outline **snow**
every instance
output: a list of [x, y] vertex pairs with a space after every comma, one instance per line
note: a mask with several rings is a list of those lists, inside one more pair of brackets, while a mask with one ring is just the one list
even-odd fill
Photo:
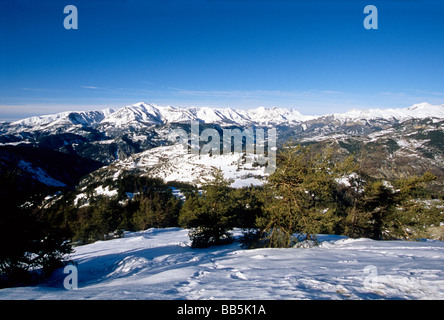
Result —
[[226, 122], [228, 119], [216, 109], [207, 107], [200, 107], [202, 108], [198, 108], [194, 111], [198, 119], [200, 119], [206, 123], [211, 123]]
[[63, 187], [67, 185], [58, 180], [53, 178], [45, 171], [39, 167], [33, 167], [31, 163], [28, 162], [23, 160], [20, 160], [17, 166], [21, 169], [31, 174], [35, 179], [44, 184], [48, 186]]
[[195, 115], [194, 115], [188, 110], [183, 109], [181, 108], [177, 108], [170, 106], [165, 107], [161, 106], [156, 106], [158, 109], [161, 115], [162, 119], [162, 121], [172, 123], [190, 123], [190, 121], [193, 121], [197, 119]]
[[277, 108], [275, 107], [270, 109], [261, 107], [255, 109], [249, 110], [247, 112], [250, 118], [254, 121], [261, 123], [266, 123], [293, 122], [300, 122], [310, 120], [316, 118], [313, 116], [304, 116], [299, 112], [295, 110], [291, 109]]
[[432, 105], [428, 103], [424, 102], [425, 103], [416, 104], [410, 107], [406, 108], [376, 109], [360, 110], [354, 109], [342, 114], [334, 114], [335, 118], [342, 121], [371, 120], [380, 119], [404, 121], [412, 118], [421, 119], [429, 117], [436, 118], [444, 119], [444, 105]]
[[108, 186], [104, 188], [102, 187], [104, 186], [98, 186], [94, 191], [95, 194], [97, 195], [101, 195], [105, 196], [110, 197], [116, 196], [118, 194], [118, 190], [110, 190]]
[[56, 114], [52, 114], [39, 116], [35, 116], [16, 121], [11, 123], [11, 126], [16, 127], [24, 126], [27, 127], [37, 127], [50, 125], [52, 126], [58, 124], [68, 124], [66, 123], [75, 124], [91, 125], [97, 123], [98, 123], [113, 113], [112, 109], [107, 108], [99, 111], [71, 111], [61, 112]]
[[87, 202], [87, 195], [85, 193], [81, 193], [77, 195], [76, 194], [75, 200], [74, 198], [73, 202], [75, 206], [79, 205], [79, 202], [82, 202], [84, 205], [84, 202]]
[[[376, 241], [368, 239], [351, 239], [341, 236], [319, 235], [320, 247], [277, 249], [244, 249], [238, 242], [228, 245], [211, 247], [206, 249], [191, 249], [187, 230], [178, 228], [150, 229], [140, 232], [126, 233], [123, 238], [97, 242], [77, 247], [71, 258], [78, 263], [78, 290], [67, 290], [62, 286], [66, 275], [60, 270], [47, 282], [37, 286], [0, 289], [0, 299], [162, 299], [166, 300], [187, 299], [201, 300], [206, 299], [265, 299], [269, 300], [312, 299], [444, 299], [444, 242], [434, 241], [417, 242], [395, 241]], [[235, 229], [235, 236], [240, 235], [240, 231]]]
[[131, 123], [157, 124], [161, 122], [160, 117], [160, 113], [158, 109], [153, 105], [148, 104], [141, 102], [133, 105], [124, 107], [111, 114], [100, 122], [102, 123], [112, 125], [116, 127], [123, 127]]
[[264, 181], [257, 178], [251, 177], [250, 178], [238, 179], [233, 179], [235, 180], [231, 183], [230, 187], [235, 188], [240, 188], [254, 186], [259, 186], [263, 185]]
[[[225, 178], [233, 180], [232, 187], [240, 187], [253, 185], [258, 186], [264, 183], [263, 179], [266, 175], [264, 167], [257, 166], [253, 167], [253, 161], [246, 163], [240, 163], [242, 159], [242, 154], [234, 153], [209, 156], [209, 154], [196, 155], [190, 154], [181, 144], [176, 144], [171, 146], [163, 146], [150, 149], [114, 163], [112, 169], [118, 172], [130, 171], [136, 168], [145, 172], [151, 176], [161, 178], [166, 182], [175, 181], [184, 182], [194, 184], [199, 186], [202, 178], [211, 176], [211, 171], [215, 169], [221, 169]], [[117, 178], [119, 174], [115, 173], [112, 177]], [[257, 158], [257, 154], [249, 156]]]
[[56, 133], [60, 127], [68, 131], [74, 131], [85, 126], [101, 126], [119, 128], [130, 126], [142, 128], [147, 126], [171, 123], [188, 123], [193, 120], [208, 123], [216, 123], [222, 126], [230, 126], [234, 125], [245, 126], [263, 126], [305, 124], [303, 122], [325, 117], [332, 117], [339, 122], [362, 122], [378, 120], [394, 121], [403, 121], [414, 118], [421, 119], [429, 117], [436, 119], [444, 119], [444, 105], [434, 105], [424, 102], [407, 108], [385, 109], [351, 110], [345, 113], [340, 113], [315, 116], [309, 115], [303, 115], [298, 111], [291, 108], [271, 108], [259, 107], [255, 109], [244, 109], [197, 107], [182, 107], [162, 106], [141, 102], [126, 106], [116, 110], [108, 109], [97, 111], [65, 112], [49, 115], [36, 116], [9, 123], [8, 134], [33, 131], [46, 131], [51, 130]]

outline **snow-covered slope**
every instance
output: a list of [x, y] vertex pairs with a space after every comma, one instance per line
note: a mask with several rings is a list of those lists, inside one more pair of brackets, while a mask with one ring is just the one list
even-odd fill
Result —
[[98, 242], [78, 247], [71, 257], [77, 264], [78, 290], [66, 290], [63, 285], [66, 275], [60, 270], [47, 283], [32, 287], [19, 287], [0, 290], [0, 299], [157, 299], [192, 299], [199, 300], [208, 299], [249, 300], [253, 299], [276, 300], [303, 299], [444, 299], [444, 242], [430, 242], [378, 241], [366, 239], [352, 239], [336, 236], [320, 235], [321, 246], [311, 248], [267, 249], [243, 249], [238, 242], [224, 246], [211, 247], [207, 249], [191, 249], [187, 230], [176, 228], [163, 229], [149, 229], [145, 231], [125, 234], [124, 238]]
[[276, 108], [267, 108], [261, 107], [254, 109], [247, 110], [227, 108], [194, 107], [180, 108], [169, 106], [161, 106], [140, 102], [133, 105], [122, 108], [118, 110], [102, 121], [104, 123], [113, 123], [119, 126], [137, 121], [147, 124], [184, 123], [194, 120], [209, 124], [218, 124], [223, 126], [230, 125], [246, 126], [253, 125], [290, 124], [313, 119], [317, 117], [311, 116], [304, 116], [297, 111], [292, 109]]
[[263, 107], [259, 107], [259, 108], [247, 110], [238, 110], [238, 112], [248, 119], [253, 123], [257, 125], [287, 124], [289, 125], [317, 118], [318, 117], [312, 116], [304, 116], [299, 112], [295, 110], [291, 109], [278, 108], [274, 107], [270, 109]]
[[99, 111], [85, 111], [63, 112], [55, 114], [38, 116], [30, 117], [10, 123], [10, 127], [18, 132], [20, 129], [43, 130], [48, 130], [48, 129], [66, 126], [75, 126], [79, 125], [88, 127], [96, 125], [108, 117], [111, 116], [114, 111], [111, 109], [106, 109]]
[[146, 125], [159, 124], [162, 122], [160, 113], [158, 109], [152, 105], [144, 103], [140, 103], [130, 106], [126, 106], [118, 110], [102, 120], [102, 124], [109, 124], [113, 125], [117, 127], [121, 127], [136, 123], [142, 125]]
[[334, 114], [335, 118], [342, 121], [371, 120], [381, 119], [388, 120], [404, 121], [410, 119], [423, 119], [428, 117], [442, 119], [444, 118], [444, 105], [432, 105], [428, 103], [420, 103], [407, 108], [389, 109], [376, 109], [360, 110], [354, 109], [342, 114]]
[[117, 161], [112, 164], [93, 173], [97, 180], [103, 180], [107, 178], [116, 178], [123, 173], [136, 171], [141, 174], [146, 174], [152, 177], [162, 178], [166, 182], [173, 181], [184, 182], [196, 185], [199, 185], [203, 178], [209, 178], [213, 169], [221, 169], [226, 179], [233, 179], [232, 187], [238, 187], [263, 184], [266, 175], [263, 167], [259, 166], [253, 166], [254, 160], [249, 163], [242, 163], [242, 155], [236, 153], [225, 155], [224, 154], [215, 156], [205, 155], [192, 155], [181, 145], [177, 145], [157, 147], [131, 156], [125, 159]]

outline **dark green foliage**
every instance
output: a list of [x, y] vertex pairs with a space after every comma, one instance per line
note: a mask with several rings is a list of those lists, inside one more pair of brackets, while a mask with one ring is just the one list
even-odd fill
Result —
[[441, 129], [437, 130], [433, 130], [425, 132], [421, 130], [417, 133], [411, 136], [414, 138], [419, 139], [423, 139], [427, 141], [427, 144], [438, 149], [438, 150], [443, 151], [444, 149], [444, 133]]
[[61, 232], [53, 228], [48, 228], [44, 221], [39, 220], [28, 212], [18, 209], [8, 208], [2, 215], [0, 219], [0, 241], [2, 245], [0, 256], [0, 288], [15, 285], [25, 285], [35, 283], [48, 277], [54, 270], [63, 265], [66, 255], [72, 252], [70, 244]]
[[399, 145], [398, 144], [395, 140], [391, 139], [388, 139], [385, 143], [388, 150], [391, 155], [393, 153], [400, 149]]
[[354, 202], [354, 206], [347, 212], [353, 216], [353, 224], [351, 229], [345, 233], [355, 237], [360, 236], [365, 236], [377, 240], [381, 240], [383, 237], [384, 224], [388, 219], [389, 214], [396, 208], [396, 200], [393, 191], [389, 188], [381, 181], [375, 181], [366, 183], [361, 195], [357, 193], [354, 195], [358, 198]]
[[260, 230], [265, 245], [271, 247], [288, 247], [305, 240], [316, 240], [315, 235], [320, 232], [325, 222], [334, 217], [335, 207], [333, 199], [335, 185], [334, 165], [331, 161], [331, 154], [329, 150], [316, 154], [311, 153], [310, 147], [295, 146], [289, 143], [279, 155], [278, 166], [275, 172], [269, 177], [264, 202], [264, 215], [257, 219], [256, 223]]
[[230, 198], [232, 198], [233, 204], [233, 209], [235, 213], [235, 220], [234, 225], [239, 228], [246, 229], [251, 229], [256, 227], [256, 222], [257, 218], [261, 217], [263, 212], [263, 189], [260, 187], [251, 187], [247, 187], [230, 190]]
[[350, 139], [345, 139], [345, 141], [339, 140], [341, 141], [338, 141], [339, 146], [347, 150], [350, 154], [357, 153], [361, 150], [362, 146], [360, 142], [356, 140]]
[[9, 186], [0, 197], [2, 208], [0, 216], [0, 287], [33, 284], [48, 277], [54, 270], [63, 265], [65, 259], [72, 249], [64, 230], [52, 225], [44, 215], [40, 215], [38, 209], [24, 202], [24, 199], [39, 199], [38, 195], [21, 194], [16, 192], [16, 175], [1, 175], [2, 183], [9, 182]]
[[182, 226], [191, 229], [189, 236], [192, 241], [192, 247], [197, 248], [202, 248], [214, 245], [228, 243], [233, 239], [229, 231], [235, 226], [236, 218], [234, 209], [236, 204], [230, 194], [229, 181], [225, 180], [221, 171], [217, 169], [213, 174], [213, 178], [204, 182], [202, 194], [196, 192], [189, 195], [181, 210], [179, 221]]
[[117, 200], [112, 200], [106, 197], [101, 196], [91, 199], [90, 205], [79, 208], [76, 210], [76, 218], [71, 224], [71, 229], [73, 233], [73, 241], [82, 243], [86, 243], [98, 240], [104, 240], [112, 238], [117, 234], [119, 234], [119, 228], [123, 220], [122, 207]]
[[[67, 193], [50, 206], [43, 209], [43, 214], [50, 218], [52, 224], [67, 230], [73, 240], [77, 243], [82, 244], [100, 240], [105, 240], [120, 236], [124, 230], [133, 231], [143, 230], [152, 227], [169, 227], [178, 226], [178, 216], [181, 205], [181, 201], [172, 194], [171, 188], [161, 180], [143, 176], [133, 175], [126, 175], [116, 180], [108, 179], [101, 182], [94, 182], [87, 185], [82, 192], [86, 198], [74, 204], [74, 200], [79, 194], [75, 192]], [[110, 197], [102, 195], [97, 195], [93, 192], [98, 186], [110, 190], [117, 190], [117, 195]]]
[[143, 230], [152, 227], [160, 228], [177, 226], [180, 207], [181, 204], [179, 200], [172, 196], [171, 191], [163, 193], [157, 193], [143, 196], [138, 199], [139, 203], [139, 209], [134, 214], [132, 218], [132, 223], [135, 230]]
[[426, 192], [425, 191], [426, 186], [437, 180], [436, 176], [427, 171], [421, 176], [413, 176], [395, 181], [393, 182], [394, 187], [397, 191], [395, 195], [395, 199], [398, 205], [396, 210], [392, 211], [389, 218], [391, 223], [387, 228], [389, 231], [388, 237], [412, 240], [428, 236], [428, 227], [435, 225], [440, 225], [443, 219], [441, 212], [438, 208], [429, 206], [420, 199], [425, 199]]

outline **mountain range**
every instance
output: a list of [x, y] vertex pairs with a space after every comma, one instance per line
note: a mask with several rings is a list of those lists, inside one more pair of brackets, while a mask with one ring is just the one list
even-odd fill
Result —
[[430, 117], [440, 119], [444, 118], [444, 105], [432, 105], [428, 103], [416, 104], [408, 108], [390, 109], [376, 109], [360, 110], [354, 109], [344, 113], [335, 113], [319, 116], [303, 115], [296, 110], [276, 107], [270, 108], [261, 107], [247, 110], [242, 109], [199, 107], [186, 107], [182, 108], [169, 106], [161, 106], [141, 102], [115, 110], [109, 108], [98, 111], [87, 111], [63, 112], [55, 114], [31, 117], [16, 121], [0, 123], [2, 137], [5, 132], [16, 133], [27, 131], [42, 131], [55, 130], [68, 126], [75, 126], [105, 128], [109, 126], [120, 127], [133, 127], [154, 126], [176, 123], [188, 123], [193, 120], [208, 124], [217, 124], [223, 126], [266, 126], [291, 125], [323, 119], [334, 119], [341, 122], [357, 121], [361, 122], [381, 120], [399, 122], [411, 119], [418, 119]]
[[[371, 175], [389, 179], [422, 173], [427, 170], [432, 171], [442, 183], [444, 175], [444, 105], [416, 104], [408, 108], [390, 109], [351, 110], [345, 113], [335, 113], [318, 116], [303, 115], [294, 109], [260, 107], [248, 110], [237, 110], [228, 108], [191, 107], [183, 108], [150, 104], [141, 102], [115, 110], [107, 109], [96, 111], [64, 112], [55, 114], [31, 117], [16, 121], [0, 123], [0, 174], [15, 172], [26, 183], [46, 184], [52, 187], [75, 186], [80, 182], [80, 176], [90, 173], [86, 181], [116, 177], [126, 172], [155, 175], [170, 181], [175, 180], [192, 183], [207, 175], [212, 167], [223, 166], [226, 174], [234, 180], [233, 186], [243, 186], [249, 184], [260, 184], [264, 175], [260, 166], [242, 166], [241, 156], [225, 155], [217, 159], [208, 156], [193, 158], [185, 151], [173, 146], [169, 138], [171, 131], [178, 128], [190, 133], [190, 121], [198, 121], [201, 129], [212, 128], [222, 132], [224, 128], [276, 128], [278, 149], [290, 138], [297, 142], [316, 146], [333, 145], [338, 156], [345, 156], [354, 153], [358, 155], [362, 167]], [[52, 155], [43, 157], [38, 155]]]

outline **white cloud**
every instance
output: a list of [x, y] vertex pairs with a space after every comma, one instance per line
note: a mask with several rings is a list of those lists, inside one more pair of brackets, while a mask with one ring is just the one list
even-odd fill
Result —
[[100, 89], [104, 89], [100, 87], [85, 85], [80, 86], [85, 89], [96, 89], [94, 90]]

